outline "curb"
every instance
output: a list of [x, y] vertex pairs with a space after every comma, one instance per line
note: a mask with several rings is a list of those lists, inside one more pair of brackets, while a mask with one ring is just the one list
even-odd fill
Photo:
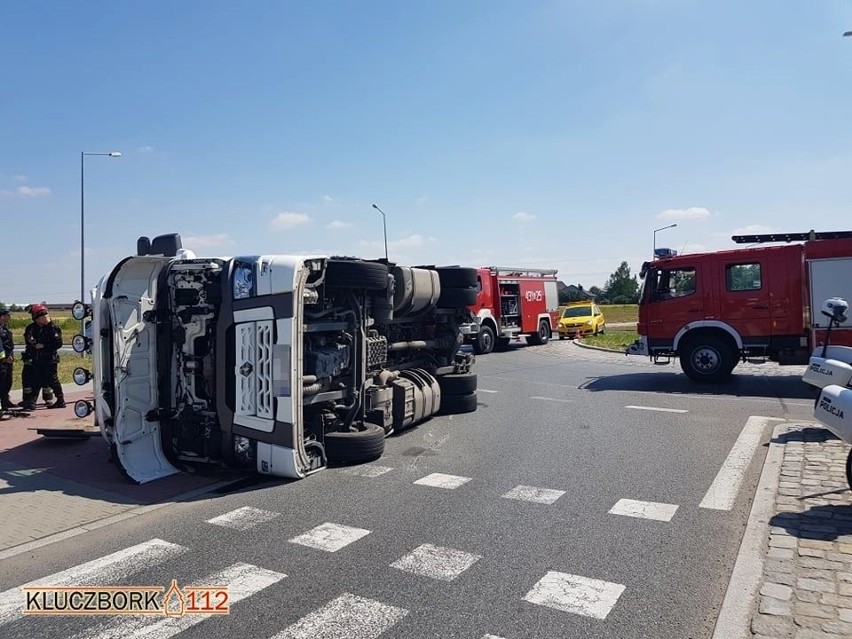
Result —
[[577, 347], [605, 352], [615, 353], [627, 356], [625, 352], [621, 350], [614, 349], [596, 346], [585, 344], [581, 341], [573, 340], [573, 342]]
[[[711, 639], [751, 639], [751, 618], [762, 577], [769, 535], [769, 521], [774, 514], [774, 508], [785, 444], [770, 442], [769, 450], [765, 460], [744, 534], [713, 634]], [[773, 428], [772, 440], [776, 440], [788, 426], [787, 421]]]
[[186, 501], [245, 479], [245, 477], [238, 477], [219, 482], [180, 494], [165, 502], [140, 506], [57, 533], [35, 540], [14, 546], [0, 551], [0, 561], [24, 553], [88, 532], [148, 513], [152, 511]]

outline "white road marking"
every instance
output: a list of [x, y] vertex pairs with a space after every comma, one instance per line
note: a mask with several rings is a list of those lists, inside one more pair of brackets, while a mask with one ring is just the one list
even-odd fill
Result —
[[580, 615], [601, 619], [605, 619], [614, 606], [625, 589], [624, 585], [558, 572], [550, 571], [531, 589], [524, 598], [528, 602]]
[[94, 586], [117, 582], [133, 574], [161, 563], [187, 551], [185, 547], [155, 538], [143, 543], [129, 547], [51, 575], [27, 583], [0, 593], [0, 625], [13, 621], [21, 617], [24, 604], [24, 596], [21, 588], [27, 586], [74, 586], [81, 585]]
[[482, 639], [503, 639], [505, 638], [501, 637], [495, 635], [489, 634], [487, 634], [483, 636]]
[[248, 506], [245, 506], [216, 517], [206, 521], [207, 523], [233, 529], [240, 531], [246, 531], [258, 525], [272, 520], [281, 514]]
[[413, 482], [415, 484], [448, 489], [455, 489], [471, 481], [471, 478], [441, 473], [433, 473]]
[[496, 394], [497, 394], [501, 391], [494, 390], [491, 390], [479, 388], [476, 390], [481, 393]]
[[289, 542], [329, 552], [335, 552], [362, 538], [370, 533], [370, 530], [363, 529], [332, 523], [324, 523], [305, 533], [289, 540]]
[[751, 416], [748, 420], [699, 506], [701, 508], [720, 510], [731, 510], [735, 501], [747, 468], [759, 445], [766, 426], [771, 422], [779, 422], [785, 420], [774, 418]]
[[503, 498], [527, 501], [543, 504], [552, 504], [567, 491], [542, 488], [529, 486], [519, 485], [502, 495]]
[[688, 410], [680, 409], [675, 409], [658, 407], [640, 406], [632, 405], [628, 405], [624, 407], [626, 408], [639, 410], [654, 411], [660, 412], [681, 413], [688, 413]]
[[429, 544], [423, 544], [410, 553], [404, 556], [390, 565], [391, 567], [414, 574], [444, 581], [452, 581], [479, 560], [481, 556], [454, 549], [436, 546]]
[[612, 508], [609, 512], [611, 514], [662, 521], [670, 521], [678, 509], [678, 505], [633, 500], [629, 499], [620, 499]]
[[[167, 639], [196, 625], [214, 615], [198, 614], [194, 613], [175, 618], [154, 617], [147, 615], [119, 616], [80, 633], [75, 639]], [[230, 605], [237, 603], [278, 582], [285, 578], [285, 574], [269, 570], [245, 563], [237, 563], [227, 568], [200, 579], [197, 583], [178, 585], [223, 586], [228, 587]]]
[[391, 471], [394, 468], [377, 465], [371, 465], [362, 465], [349, 468], [344, 471], [345, 474], [374, 478]]
[[531, 396], [530, 399], [548, 401], [556, 402], [561, 403], [571, 403], [575, 401], [571, 399], [563, 399], [555, 398], [540, 396]]
[[398, 622], [408, 614], [408, 610], [350, 594], [345, 593], [322, 608], [307, 615], [280, 633], [276, 634], [272, 639], [374, 639]]

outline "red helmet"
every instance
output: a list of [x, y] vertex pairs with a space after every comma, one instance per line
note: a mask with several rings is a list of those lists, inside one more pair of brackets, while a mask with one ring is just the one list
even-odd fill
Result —
[[30, 308], [30, 312], [33, 319], [43, 316], [48, 314], [48, 309], [46, 305], [42, 304], [33, 304]]

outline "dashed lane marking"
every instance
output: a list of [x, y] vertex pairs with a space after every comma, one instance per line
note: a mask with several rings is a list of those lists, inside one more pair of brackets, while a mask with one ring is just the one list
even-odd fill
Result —
[[683, 409], [677, 409], [658, 407], [641, 406], [633, 405], [628, 405], [624, 408], [639, 410], [653, 411], [675, 413], [687, 413], [690, 411]]
[[441, 488], [453, 490], [471, 481], [471, 478], [441, 473], [433, 473], [413, 482], [414, 484]]
[[523, 599], [528, 602], [562, 611], [603, 620], [616, 604], [625, 589], [624, 585], [553, 571], [549, 571]]
[[536, 400], [549, 401], [561, 403], [571, 403], [576, 400], [571, 399], [567, 399], [555, 398], [540, 396], [531, 396], [530, 399]]
[[372, 531], [333, 523], [324, 523], [305, 533], [289, 540], [289, 542], [329, 552], [335, 552], [368, 535]]
[[[113, 618], [78, 635], [75, 639], [169, 639], [175, 635], [200, 623], [212, 615], [192, 614], [176, 618], [151, 617], [146, 615]], [[269, 570], [245, 563], [238, 563], [205, 577], [197, 583], [204, 585], [228, 587], [230, 605], [237, 603], [278, 582], [285, 578], [285, 574]]]
[[301, 619], [282, 632], [276, 635], [271, 639], [374, 639], [408, 615], [408, 610], [372, 600], [345, 593], [325, 606]]
[[620, 499], [608, 512], [611, 514], [662, 521], [670, 521], [678, 509], [678, 505], [633, 500], [629, 499]]
[[519, 485], [502, 495], [503, 498], [518, 500], [550, 505], [562, 496], [567, 491]]
[[493, 394], [497, 394], [501, 391], [494, 390], [484, 389], [479, 388], [478, 390], [477, 388], [477, 392], [484, 393]]
[[389, 566], [410, 573], [443, 581], [452, 581], [478, 561], [482, 556], [459, 550], [436, 546], [429, 544], [423, 544]]
[[205, 521], [210, 524], [224, 527], [240, 531], [246, 531], [258, 525], [272, 520], [281, 515], [278, 513], [264, 510], [248, 506], [245, 506]]
[[115, 552], [57, 573], [52, 574], [0, 593], [0, 626], [20, 618], [24, 603], [24, 595], [21, 589], [26, 586], [91, 586], [117, 582], [129, 576], [186, 552], [185, 547], [156, 538]]
[[745, 475], [746, 470], [753, 456], [761, 441], [764, 430], [769, 423], [784, 421], [783, 419], [754, 416], [750, 416], [741, 432], [707, 492], [699, 505], [700, 508], [720, 510], [730, 510], [733, 506]]
[[344, 473], [349, 475], [373, 478], [378, 477], [393, 470], [393, 468], [379, 465], [362, 465], [352, 467], [345, 470]]

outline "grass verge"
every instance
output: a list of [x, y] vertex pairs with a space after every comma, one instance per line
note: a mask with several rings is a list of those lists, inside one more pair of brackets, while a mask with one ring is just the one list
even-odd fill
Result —
[[617, 323], [638, 322], [638, 304], [631, 304], [629, 305], [599, 305], [607, 323]]
[[605, 334], [586, 337], [582, 339], [582, 342], [587, 345], [623, 351], [639, 337], [635, 331], [614, 331], [608, 330]]

